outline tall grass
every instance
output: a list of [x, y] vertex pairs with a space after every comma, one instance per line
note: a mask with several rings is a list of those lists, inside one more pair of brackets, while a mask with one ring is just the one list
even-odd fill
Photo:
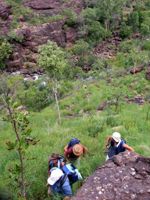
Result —
[[[47, 189], [46, 185], [47, 177], [47, 165], [48, 157], [52, 152], [63, 154], [63, 148], [72, 137], [76, 137], [80, 139], [83, 144], [87, 146], [88, 152], [86, 156], [82, 158], [76, 164], [84, 178], [84, 179], [92, 173], [97, 167], [105, 162], [105, 156], [104, 152], [105, 140], [108, 135], [111, 135], [114, 130], [120, 131], [121, 135], [127, 142], [130, 145], [134, 148], [136, 152], [145, 156], [150, 156], [150, 150], [149, 142], [150, 138], [150, 120], [148, 119], [147, 112], [149, 108], [150, 104], [138, 105], [133, 103], [129, 104], [123, 99], [120, 100], [120, 109], [116, 111], [114, 106], [110, 105], [100, 112], [96, 110], [100, 103], [108, 99], [111, 100], [114, 98], [114, 93], [110, 91], [120, 91], [121, 86], [125, 92], [127, 88], [134, 97], [134, 89], [138, 94], [138, 91], [135, 84], [130, 88], [128, 84], [134, 80], [139, 79], [143, 87], [143, 93], [148, 91], [146, 90], [148, 83], [140, 77], [144, 77], [144, 74], [133, 77], [129, 75], [123, 78], [122, 77], [114, 79], [109, 83], [99, 80], [84, 83], [78, 81], [74, 84], [74, 88], [69, 92], [73, 94], [67, 96], [60, 100], [60, 104], [62, 120], [61, 127], [57, 122], [57, 115], [55, 105], [54, 103], [40, 112], [36, 113], [31, 113], [30, 118], [32, 129], [32, 135], [36, 137], [39, 141], [37, 145], [30, 147], [27, 153], [26, 171], [29, 199], [43, 199], [47, 200]], [[0, 120], [0, 129], [1, 133], [0, 138], [0, 143], [1, 147], [0, 152], [1, 159], [0, 166], [0, 188], [8, 188], [13, 194], [13, 189], [9, 175], [8, 170], [15, 161], [18, 155], [14, 152], [9, 152], [6, 148], [5, 144], [8, 139], [13, 137], [13, 134], [9, 124], [1, 119]], [[80, 182], [74, 186], [74, 192], [81, 184]], [[14, 193], [13, 199], [17, 199]]]

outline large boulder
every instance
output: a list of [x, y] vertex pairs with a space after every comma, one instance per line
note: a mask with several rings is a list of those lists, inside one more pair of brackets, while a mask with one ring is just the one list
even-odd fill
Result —
[[24, 5], [25, 5], [33, 9], [38, 10], [39, 10], [54, 9], [58, 7], [60, 7], [61, 3], [61, 1], [59, 0], [43, 0], [45, 1], [39, 0], [26, 0], [25, 2], [24, 0]]
[[98, 168], [92, 176], [90, 176], [81, 188], [77, 193], [75, 197], [71, 198], [74, 200], [150, 200], [150, 158], [146, 158], [139, 155], [133, 152], [126, 151], [126, 152], [120, 154], [116, 156], [111, 160], [107, 161], [104, 165]]

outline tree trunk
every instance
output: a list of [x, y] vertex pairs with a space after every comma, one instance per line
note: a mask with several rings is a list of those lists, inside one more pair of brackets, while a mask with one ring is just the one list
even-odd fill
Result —
[[[23, 199], [26, 199], [26, 189], [24, 177], [24, 169], [23, 156], [20, 148], [17, 149], [19, 155], [20, 165], [21, 173], [20, 171], [21, 182], [20, 184], [21, 196], [25, 198]], [[9, 105], [10, 104], [7, 104], [7, 108], [9, 113], [9, 115], [11, 119], [11, 123], [13, 127], [14, 131], [16, 135], [17, 142], [20, 143], [20, 140], [19, 133], [18, 133], [16, 121], [13, 116], [13, 113]]]
[[57, 110], [58, 116], [58, 123], [61, 124], [61, 119], [60, 110], [58, 98], [57, 93], [57, 80], [53, 80], [53, 90], [56, 103]]

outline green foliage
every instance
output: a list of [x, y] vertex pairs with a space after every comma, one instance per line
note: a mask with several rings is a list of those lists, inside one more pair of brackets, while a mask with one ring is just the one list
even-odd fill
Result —
[[129, 53], [133, 50], [134, 46], [134, 45], [132, 41], [133, 40], [126, 40], [120, 44], [119, 47], [119, 51], [123, 52], [124, 53]]
[[72, 48], [71, 51], [76, 55], [85, 55], [89, 50], [89, 44], [83, 40], [78, 40]]
[[40, 47], [39, 52], [40, 55], [39, 56], [38, 62], [39, 66], [43, 67], [48, 72], [49, 76], [55, 79], [55, 78], [59, 78], [62, 77], [63, 73], [64, 70], [67, 65], [67, 60], [64, 51], [59, 47], [58, 47], [56, 43], [49, 41], [48, 42], [48, 43]]
[[92, 8], [87, 8], [82, 11], [82, 16], [84, 19], [85, 23], [92, 23], [94, 21], [98, 20], [98, 15], [97, 17], [96, 9]]
[[23, 39], [23, 35], [19, 35], [15, 32], [14, 31], [10, 31], [8, 34], [8, 36], [7, 36], [9, 41], [12, 42], [14, 41], [20, 43], [22, 42], [24, 38]]
[[87, 132], [89, 136], [93, 137], [97, 137], [99, 133], [100, 134], [104, 129], [105, 123], [104, 119], [103, 121], [98, 119], [95, 117], [90, 117], [88, 122], [87, 125]]
[[142, 47], [143, 50], [150, 51], [150, 40], [147, 40], [143, 42]]
[[0, 40], [0, 69], [1, 69], [5, 67], [5, 63], [6, 59], [8, 59], [12, 51], [12, 48], [10, 44], [7, 40]]
[[28, 89], [22, 92], [23, 93], [19, 95], [19, 98], [22, 104], [26, 106], [27, 106], [28, 109], [34, 111], [39, 111], [44, 108], [52, 102], [53, 100], [52, 90], [48, 89], [47, 87], [42, 89], [40, 85], [39, 88], [35, 85], [31, 85]]
[[70, 27], [74, 26], [77, 22], [77, 15], [74, 11], [69, 9], [65, 9], [63, 12], [63, 16], [64, 15], [66, 19], [65, 18], [65, 23]]
[[[118, 53], [117, 54], [116, 58], [113, 59], [113, 61], [111, 61], [111, 65], [115, 67], [128, 68], [133, 66], [144, 65], [148, 63], [149, 61], [149, 53], [145, 48], [147, 48], [148, 48], [148, 40], [126, 40], [120, 44], [119, 49], [120, 52]], [[144, 45], [145, 47], [144, 49]]]
[[140, 32], [145, 36], [150, 34], [150, 26], [144, 23], [142, 23], [140, 28]]
[[132, 26], [134, 32], [138, 31], [140, 26], [140, 17], [138, 12], [136, 11], [134, 11], [134, 13], [133, 11], [129, 17], [129, 25]]
[[110, 31], [113, 26], [114, 28], [119, 25], [116, 24], [116, 26], [112, 25], [115, 24], [117, 20], [119, 24], [120, 21], [121, 19], [122, 10], [124, 7], [126, 1], [120, 0], [121, 1], [113, 0], [108, 0], [102, 1], [104, 0], [99, 0], [97, 4], [98, 4], [97, 6], [98, 10], [97, 8], [97, 14], [99, 17], [99, 18], [105, 26], [105, 28]]
[[132, 30], [131, 26], [125, 25], [127, 24], [123, 22], [121, 25], [120, 30], [120, 35], [122, 39], [123, 37], [123, 39], [128, 37], [132, 34]]
[[88, 26], [88, 32], [89, 40], [95, 43], [96, 42], [97, 42], [107, 37], [108, 33], [107, 35], [107, 32], [101, 25], [98, 21], [96, 21], [94, 22]]

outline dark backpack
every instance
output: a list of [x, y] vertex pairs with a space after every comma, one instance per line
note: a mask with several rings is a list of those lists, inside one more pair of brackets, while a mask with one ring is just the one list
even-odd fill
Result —
[[62, 167], [62, 163], [66, 163], [66, 162], [65, 158], [61, 155], [53, 153], [49, 158], [48, 161], [48, 170], [50, 170], [54, 167], [62, 168], [60, 167]]
[[76, 138], [72, 138], [68, 144], [68, 148], [73, 147], [75, 144], [79, 144], [80, 142], [80, 140]]
[[[66, 162], [65, 158], [61, 155], [53, 153], [51, 156], [50, 158], [49, 156], [48, 165], [48, 172], [50, 172], [50, 170], [54, 167], [56, 167], [62, 170], [65, 175], [62, 180], [63, 184], [64, 182], [64, 181], [66, 178], [67, 176], [70, 182], [70, 184], [72, 184], [81, 179], [82, 179], [81, 175], [78, 171], [76, 167], [72, 164], [66, 164]], [[64, 164], [65, 162], [65, 166]]]

